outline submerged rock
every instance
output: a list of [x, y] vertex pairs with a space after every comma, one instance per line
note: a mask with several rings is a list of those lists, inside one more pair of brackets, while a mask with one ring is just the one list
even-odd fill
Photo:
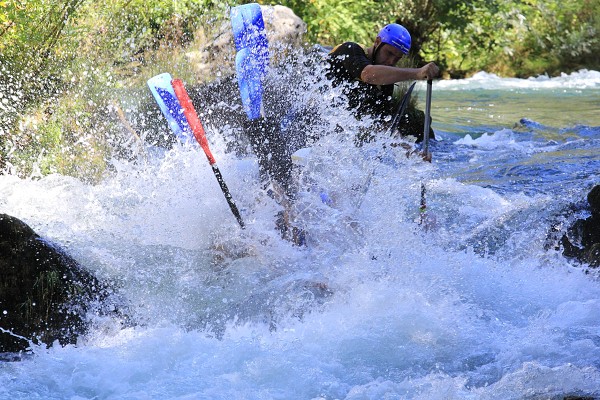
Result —
[[30, 343], [51, 345], [57, 341], [62, 345], [75, 343], [78, 337], [87, 330], [86, 314], [93, 307], [98, 306], [108, 298], [107, 285], [102, 283], [57, 246], [39, 236], [26, 224], [20, 220], [5, 214], [0, 214], [0, 353], [25, 351], [30, 347]]
[[600, 185], [596, 185], [589, 193], [587, 198], [591, 215], [585, 219], [578, 219], [567, 231], [561, 238], [561, 242], [563, 250], [563, 255], [568, 258], [576, 259], [581, 262], [588, 264], [592, 267], [600, 267]]

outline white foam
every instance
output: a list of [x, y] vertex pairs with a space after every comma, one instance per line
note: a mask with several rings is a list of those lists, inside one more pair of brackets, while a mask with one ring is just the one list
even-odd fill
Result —
[[[528, 195], [517, 188], [507, 194], [493, 188], [460, 182], [463, 163], [424, 163], [403, 151], [386, 151], [367, 145], [358, 149], [353, 142], [354, 127], [345, 125], [345, 134], [328, 136], [312, 148], [303, 176], [312, 188], [326, 189], [334, 203], [324, 205], [317, 190], [301, 192], [302, 222], [311, 245], [301, 249], [282, 239], [274, 227], [274, 216], [280, 208], [258, 188], [255, 163], [224, 152], [224, 143], [215, 142], [212, 149], [248, 226], [240, 231], [200, 150], [179, 147], [162, 155], [149, 156], [146, 163], [119, 163], [114, 175], [93, 186], [58, 174], [40, 179], [19, 179], [10, 175], [0, 175], [0, 211], [23, 219], [41, 234], [68, 248], [84, 265], [113, 279], [128, 301], [136, 327], [122, 329], [117, 321], [96, 321], [95, 329], [75, 346], [34, 349], [36, 355], [18, 363], [0, 363], [0, 398], [22, 399], [35, 398], [141, 398], [222, 399], [236, 398], [361, 399], [402, 398], [427, 399], [551, 397], [571, 393], [598, 394], [600, 346], [598, 341], [600, 282], [572, 265], [557, 252], [544, 250], [552, 194]], [[526, 150], [529, 144], [506, 130], [457, 141], [456, 146], [473, 146], [486, 168], [497, 168], [483, 153], [502, 147]], [[427, 213], [438, 215], [438, 229], [426, 232], [418, 223], [422, 187], [426, 187]], [[456, 85], [515, 86], [515, 81], [481, 75]], [[332, 122], [347, 123], [347, 113], [337, 121], [331, 112]], [[528, 85], [546, 84], [543, 79], [526, 81]]]
[[562, 88], [575, 89], [595, 89], [600, 88], [600, 72], [591, 70], [583, 69], [569, 74], [561, 73], [561, 75], [556, 77], [550, 77], [546, 75], [542, 75], [525, 79], [519, 78], [503, 78], [495, 74], [484, 72], [478, 72], [469, 78], [453, 80], [444, 80], [436, 81], [436, 87], [448, 90], [475, 90], [479, 89], [494, 90], [533, 89], [558, 89]]

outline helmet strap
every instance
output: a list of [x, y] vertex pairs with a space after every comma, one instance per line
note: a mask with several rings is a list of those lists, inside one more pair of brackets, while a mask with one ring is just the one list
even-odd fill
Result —
[[374, 48], [372, 55], [372, 64], [375, 65], [376, 65], [376, 57], [379, 51], [384, 44], [383, 42], [380, 42], [378, 46]]

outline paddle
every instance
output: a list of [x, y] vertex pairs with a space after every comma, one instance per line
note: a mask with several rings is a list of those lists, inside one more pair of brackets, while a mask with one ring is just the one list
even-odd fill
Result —
[[184, 115], [181, 112], [181, 106], [176, 96], [173, 88], [171, 84], [172, 78], [169, 73], [162, 73], [151, 78], [146, 82], [161, 111], [167, 120], [169, 127], [181, 142], [186, 143], [191, 142], [192, 137], [192, 133]]
[[280, 123], [269, 119], [265, 114], [263, 92], [264, 84], [269, 62], [269, 54], [268, 43], [261, 8], [257, 2], [233, 7], [230, 16], [236, 50], [236, 73], [243, 106], [247, 116], [247, 120], [244, 124], [244, 129], [250, 141], [254, 152], [258, 158], [262, 180], [265, 187], [270, 183], [277, 192], [290, 198], [294, 196], [292, 173], [292, 160], [285, 142], [280, 133]]
[[[281, 123], [266, 117], [263, 97], [265, 80], [269, 63], [269, 54], [268, 43], [261, 8], [257, 2], [233, 7], [230, 16], [235, 44], [237, 52], [235, 61], [236, 65], [236, 73], [243, 107], [248, 118], [244, 123], [244, 130], [250, 141], [253, 151], [258, 159], [262, 185], [268, 192], [283, 208], [281, 222], [277, 224], [280, 228], [284, 237], [288, 235], [288, 230], [293, 212], [292, 201], [296, 194], [292, 172], [292, 159], [285, 141], [281, 134]], [[301, 244], [303, 239], [296, 240], [296, 235], [291, 239], [297, 244]], [[300, 231], [298, 238], [303, 236]], [[291, 231], [298, 231], [295, 227]]]
[[[431, 104], [432, 84], [432, 80], [428, 80], [427, 83], [426, 106], [425, 113], [423, 147], [423, 151], [424, 159], [431, 162], [431, 155], [429, 151], [430, 122], [431, 121], [430, 114]], [[423, 224], [426, 223], [427, 215], [426, 192], [425, 184], [421, 181], [421, 192], [420, 213], [420, 217], [419, 224]]]
[[215, 176], [225, 197], [230, 209], [236, 218], [241, 228], [244, 228], [245, 226], [238, 209], [234, 202], [231, 194], [227, 186], [212, 154], [210, 150], [203, 126], [202, 125], [181, 80], [175, 78], [171, 83], [178, 100], [179, 100], [181, 107], [193, 134], [197, 141], [203, 149]]
[[268, 178], [264, 174], [272, 175], [271, 164], [269, 158], [271, 141], [265, 139], [265, 135], [273, 129], [266, 123], [263, 102], [263, 83], [268, 63], [268, 43], [265, 32], [261, 9], [259, 5], [254, 3], [237, 6], [232, 8], [230, 14], [234, 40], [237, 53], [235, 60], [236, 74], [243, 108], [247, 116], [247, 120], [244, 124], [244, 129], [258, 158], [262, 180], [267, 182]]
[[235, 62], [239, 88], [243, 106], [249, 120], [255, 120], [264, 116], [263, 97], [263, 82], [269, 62], [268, 42], [265, 31], [261, 8], [256, 2], [231, 8], [230, 16], [235, 44], [237, 52]]
[[392, 122], [389, 128], [386, 133], [388, 136], [392, 134], [397, 127], [401, 120], [401, 118], [404, 114], [408, 105], [413, 90], [417, 82], [414, 82], [408, 89], [404, 95], [393, 118]]
[[423, 150], [426, 157], [428, 157], [430, 162], [429, 151], [429, 143], [430, 129], [431, 119], [430, 115], [431, 107], [432, 85], [432, 79], [428, 80], [427, 81], [426, 108], [425, 113], [424, 131]]
[[180, 80], [172, 80], [171, 75], [167, 73], [163, 73], [148, 80], [148, 85], [158, 105], [168, 122], [171, 129], [181, 141], [185, 143], [191, 141], [191, 136], [194, 136], [202, 148], [206, 155], [210, 165], [231, 210], [241, 227], [244, 228], [244, 223], [239, 212], [225, 183], [221, 173], [211, 152], [206, 138], [205, 133], [187, 93]]

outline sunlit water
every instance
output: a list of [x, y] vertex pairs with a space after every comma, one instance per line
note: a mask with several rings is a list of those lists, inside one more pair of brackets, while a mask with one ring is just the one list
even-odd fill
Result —
[[[136, 325], [125, 328], [116, 320], [97, 319], [91, 333], [74, 346], [33, 347], [34, 355], [17, 362], [0, 362], [0, 399], [561, 399], [564, 394], [600, 395], [600, 283], [598, 275], [566, 260], [547, 242], [551, 225], [562, 222], [565, 227], [578, 216], [563, 212], [570, 204], [581, 202], [593, 184], [600, 183], [600, 72], [583, 71], [559, 78], [505, 79], [482, 73], [467, 80], [434, 82], [432, 108], [433, 126], [440, 141], [432, 145], [433, 161], [430, 165], [399, 151], [383, 151], [379, 143], [356, 149], [350, 137], [329, 135], [315, 145], [303, 171], [297, 222], [306, 230], [308, 246], [297, 247], [281, 239], [273, 224], [278, 205], [260, 189], [254, 158], [239, 159], [223, 150], [227, 127], [217, 127], [209, 132], [212, 149], [248, 227], [242, 232], [230, 212], [202, 152], [196, 147], [177, 146], [168, 152], [149, 148], [138, 162], [115, 161], [115, 173], [95, 186], [59, 174], [34, 180], [0, 175], [0, 211], [23, 219], [42, 235], [60, 244], [91, 271], [114, 282]], [[436, 224], [427, 231], [417, 223], [422, 183], [426, 189], [428, 215]], [[329, 115], [328, 122], [347, 124], [349, 116], [339, 110]], [[327, 206], [319, 198], [325, 190], [335, 203]], [[423, 85], [416, 87], [423, 102]]]

